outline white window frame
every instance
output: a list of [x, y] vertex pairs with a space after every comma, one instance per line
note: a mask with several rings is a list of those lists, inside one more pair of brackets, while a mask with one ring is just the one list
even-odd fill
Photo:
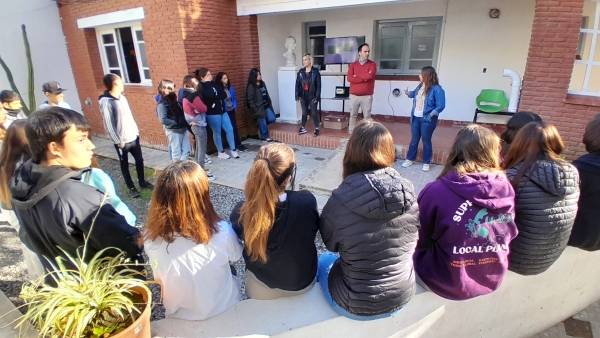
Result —
[[[437, 26], [435, 43], [434, 44], [434, 51], [432, 59], [432, 66], [437, 68], [438, 59], [442, 35], [442, 31], [443, 17], [430, 17], [426, 18], [414, 18], [400, 19], [382, 20], [376, 21], [376, 29], [374, 43], [375, 55], [375, 59], [378, 69], [378, 74], [385, 75], [413, 75], [420, 74], [421, 70], [409, 70], [410, 54], [410, 48], [413, 26], [424, 25], [431, 25], [436, 24]], [[381, 34], [381, 29], [383, 25], [391, 25], [395, 24], [405, 26], [406, 26], [406, 33], [402, 58], [402, 69], [382, 69], [380, 66], [382, 41]]]
[[592, 34], [592, 38], [588, 60], [575, 60], [574, 64], [581, 64], [586, 65], [586, 71], [583, 86], [581, 91], [569, 90], [568, 93], [573, 94], [591, 96], [595, 96], [600, 97], [600, 92], [591, 92], [587, 90], [591, 76], [593, 66], [600, 66], [600, 61], [594, 61], [596, 46], [597, 43], [600, 38], [600, 2], [596, 0], [596, 7], [595, 20], [594, 27], [589, 29], [581, 28], [579, 33], [587, 33]]
[[[152, 86], [152, 80], [145, 77], [145, 70], [149, 71], [150, 67], [143, 67], [139, 44], [141, 43], [145, 44], [145, 41], [138, 41], [136, 31], [143, 31], [141, 23], [129, 23], [127, 24], [123, 24], [108, 26], [96, 27], [96, 32], [99, 50], [102, 62], [103, 69], [105, 74], [110, 73], [111, 70], [119, 70], [122, 78], [125, 85], [140, 86]], [[131, 28], [132, 36], [141, 82], [139, 83], [131, 83], [126, 75], [124, 64], [124, 55], [120, 42], [120, 37], [116, 30], [120, 28]], [[104, 47], [108, 45], [115, 45], [119, 63], [119, 67], [109, 67], [107, 55]], [[114, 39], [114, 44], [104, 44], [102, 37], [101, 35], [112, 34]]]
[[314, 55], [310, 49], [310, 38], [313, 37], [321, 37], [326, 38], [326, 34], [322, 35], [312, 35], [309, 33], [311, 27], [319, 27], [324, 26], [327, 31], [327, 28], [326, 21], [317, 21], [315, 22], [305, 22], [304, 25], [305, 34], [304, 37], [304, 53], [311, 53], [312, 57], [319, 57], [323, 58], [323, 69], [325, 69], [326, 65], [324, 61], [325, 59], [325, 55]]

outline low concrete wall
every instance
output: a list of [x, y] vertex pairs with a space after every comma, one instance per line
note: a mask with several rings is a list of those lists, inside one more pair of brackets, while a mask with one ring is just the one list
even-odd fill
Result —
[[367, 337], [371, 338], [390, 337], [527, 337], [555, 324], [580, 311], [600, 299], [600, 263], [600, 252], [591, 253], [569, 247], [552, 267], [542, 275], [525, 277], [509, 272], [500, 289], [489, 295], [462, 302], [450, 301], [419, 288], [416, 296], [399, 314], [391, 318], [368, 322], [358, 322], [337, 315], [325, 301], [318, 284], [307, 294], [296, 297], [267, 301], [247, 300], [239, 303], [224, 313], [205, 321], [188, 321], [172, 319], [161, 320], [152, 323], [152, 337], [223, 337], [240, 336], [266, 337], [271, 336], [291, 338], [300, 337]]

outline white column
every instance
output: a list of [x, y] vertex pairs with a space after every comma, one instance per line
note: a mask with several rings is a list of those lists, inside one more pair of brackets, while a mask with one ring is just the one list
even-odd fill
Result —
[[299, 124], [301, 117], [301, 109], [299, 104], [295, 100], [295, 85], [297, 73], [299, 68], [295, 67], [279, 67], [278, 71], [279, 95], [279, 108], [280, 118], [277, 119], [277, 122], [284, 123]]

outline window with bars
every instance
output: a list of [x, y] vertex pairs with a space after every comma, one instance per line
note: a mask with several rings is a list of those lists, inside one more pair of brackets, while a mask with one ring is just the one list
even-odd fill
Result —
[[323, 70], [325, 69], [324, 58], [324, 41], [326, 37], [326, 22], [310, 22], [305, 24], [306, 31], [305, 36], [305, 53], [310, 53], [313, 58], [313, 62], [314, 66]]
[[152, 85], [145, 43], [141, 25], [137, 24], [128, 26], [105, 28], [100, 28], [96, 29], [103, 67], [105, 73], [113, 73], [118, 75], [123, 79], [124, 83], [147, 85]]
[[586, 0], [584, 3], [583, 17], [582, 18], [579, 39], [574, 66], [569, 87], [569, 93], [593, 96], [600, 96], [600, 1]]
[[426, 66], [436, 66], [440, 40], [442, 19], [437, 17], [420, 20], [383, 20], [377, 22], [377, 32], [375, 44], [375, 60], [378, 66], [378, 73], [383, 74], [419, 74], [422, 68]]

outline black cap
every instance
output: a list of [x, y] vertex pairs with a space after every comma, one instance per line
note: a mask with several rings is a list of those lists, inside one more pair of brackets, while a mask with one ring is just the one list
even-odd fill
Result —
[[58, 82], [54, 81], [49, 81], [51, 82], [47, 82], [42, 85], [42, 89], [44, 93], [59, 94], [66, 90], [67, 89], [62, 88]]

